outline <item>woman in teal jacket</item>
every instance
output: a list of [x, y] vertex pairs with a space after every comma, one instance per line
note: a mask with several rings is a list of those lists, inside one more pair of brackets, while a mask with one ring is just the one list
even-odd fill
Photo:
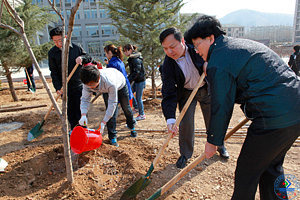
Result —
[[261, 199], [278, 199], [283, 197], [289, 195], [287, 190], [281, 190], [275, 184], [279, 181], [284, 180], [283, 173], [283, 161], [286, 153], [300, 134], [300, 79], [276, 53], [264, 45], [250, 40], [236, 38], [226, 37], [219, 21], [212, 17], [204, 15], [198, 19], [194, 25], [185, 33], [185, 38], [188, 43], [193, 43], [196, 51], [208, 64], [206, 71], [211, 93], [211, 116], [207, 136], [207, 142], [205, 146], [205, 153], [207, 158], [213, 156], [216, 151], [216, 146], [222, 145], [224, 138], [233, 111], [234, 103], [240, 104], [246, 116], [252, 121], [238, 159], [235, 174], [235, 185], [232, 199], [247, 200], [254, 200], [258, 183], [260, 188], [260, 195]]

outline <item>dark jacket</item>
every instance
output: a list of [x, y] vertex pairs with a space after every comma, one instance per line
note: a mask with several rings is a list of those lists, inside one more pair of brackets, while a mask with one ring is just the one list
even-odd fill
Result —
[[[62, 57], [62, 50], [55, 46], [50, 49], [48, 53], [49, 67], [51, 74], [52, 82], [56, 91], [61, 89], [62, 87], [62, 69], [61, 65]], [[73, 43], [70, 46], [69, 50], [68, 67], [68, 73], [69, 75], [76, 64], [76, 61], [75, 61], [78, 56], [85, 55], [86, 53], [82, 48]], [[81, 90], [82, 88], [82, 84], [80, 80], [80, 75], [79, 73], [81, 66], [79, 66], [68, 83], [68, 90], [70, 91], [73, 89], [77, 89]]]
[[300, 59], [300, 53], [299, 51], [294, 53], [290, 56], [289, 62], [288, 60], [288, 64], [291, 68], [296, 74], [297, 75], [299, 75], [299, 71]]
[[[182, 97], [184, 89], [185, 79], [185, 77], [181, 69], [178, 65], [175, 60], [165, 55], [165, 59], [162, 66], [159, 69], [161, 73], [162, 83], [162, 96], [163, 94], [162, 107], [163, 113], [166, 119], [175, 118], [177, 104]], [[187, 44], [188, 48], [188, 51], [192, 60], [192, 61], [199, 72], [199, 76], [203, 73], [203, 69], [202, 67], [204, 62], [201, 56], [198, 55], [195, 51], [192, 45]]]
[[252, 125], [260, 129], [276, 129], [291, 126], [300, 122], [300, 79], [277, 54], [263, 44], [249, 40], [234, 38], [223, 36], [219, 36], [211, 46], [209, 50], [208, 58], [207, 77], [210, 86], [211, 96], [211, 115], [210, 124], [208, 130], [208, 142], [218, 146], [223, 144], [224, 137], [232, 114], [235, 103], [241, 104], [241, 107], [248, 118], [252, 118]]
[[145, 81], [145, 72], [143, 64], [143, 60], [142, 56], [140, 52], [133, 52], [130, 56], [127, 61], [128, 61], [129, 69], [130, 69], [130, 73], [128, 77], [128, 81], [129, 80], [131, 84], [133, 81], [136, 82], [136, 83]]
[[26, 68], [27, 71], [30, 76], [32, 75], [34, 70], [33, 65], [30, 66]]

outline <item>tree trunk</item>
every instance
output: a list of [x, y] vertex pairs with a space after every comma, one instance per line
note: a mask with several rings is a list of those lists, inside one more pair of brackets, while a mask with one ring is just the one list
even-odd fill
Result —
[[27, 49], [29, 54], [38, 73], [40, 78], [41, 79], [46, 90], [51, 101], [54, 106], [55, 109], [60, 117], [61, 117], [61, 111], [50, 89], [46, 80], [41, 71], [38, 63], [36, 59], [32, 49], [25, 33], [23, 27], [22, 28], [21, 36]]
[[[82, 0], [77, 0], [75, 5], [76, 6], [72, 7], [70, 16], [69, 21], [67, 39], [65, 39], [65, 29], [63, 29], [63, 39], [62, 60], [62, 74], [63, 90], [63, 94], [67, 94], [68, 89], [67, 86], [68, 68], [69, 48], [71, 41], [71, 37], [73, 29], [73, 27], [75, 19], [75, 15], [80, 5], [81, 1]], [[68, 131], [69, 133], [67, 114], [67, 95], [63, 95], [62, 114], [62, 127], [63, 135], [64, 151], [64, 155], [65, 159], [67, 176], [68, 182], [72, 184], [74, 182], [73, 171], [72, 163], [71, 159], [70, 145]], [[65, 27], [65, 22], [63, 18], [62, 21], [63, 27]]]
[[151, 69], [152, 72], [151, 73], [152, 89], [152, 98], [154, 98], [155, 100], [156, 96], [156, 90], [155, 75], [155, 67], [153, 63], [152, 62]]
[[9, 85], [9, 89], [11, 93], [13, 100], [14, 101], [19, 101], [14, 88], [12, 79], [11, 74], [10, 70], [9, 72], [9, 66], [8, 68], [7, 64], [3, 63], [3, 67], [5, 70], [6, 77]]
[[[69, 131], [67, 115], [67, 102], [68, 98], [67, 91], [68, 91], [67, 84], [68, 64], [69, 48], [69, 43], [70, 45], [69, 39], [66, 43], [65, 35], [65, 31], [64, 27], [63, 30], [62, 39], [63, 39], [62, 56], [62, 65], [61, 63], [62, 69], [62, 74], [63, 90], [63, 94], [67, 94], [62, 96], [62, 102], [62, 130], [62, 134], [64, 146], [64, 155], [66, 167], [67, 177], [68, 182], [72, 184], [74, 182], [73, 171], [72, 163], [71, 158], [70, 145], [68, 133]], [[62, 26], [65, 27], [65, 23], [63, 19]]]

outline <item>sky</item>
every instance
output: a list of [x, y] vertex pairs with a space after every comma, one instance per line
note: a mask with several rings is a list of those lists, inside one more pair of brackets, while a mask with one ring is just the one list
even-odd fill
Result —
[[216, 16], [217, 18], [221, 18], [230, 13], [231, 12], [242, 9], [247, 9], [254, 10], [262, 12], [275, 13], [294, 14], [296, 0], [246, 0], [248, 1], [242, 0], [185, 0], [182, 2], [187, 3], [181, 8], [181, 13], [196, 13], [194, 12], [210, 15]]

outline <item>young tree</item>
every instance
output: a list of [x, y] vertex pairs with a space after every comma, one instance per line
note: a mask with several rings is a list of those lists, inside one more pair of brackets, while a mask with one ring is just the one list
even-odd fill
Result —
[[162, 1], [156, 0], [138, 0], [134, 1], [112, 0], [110, 1], [105, 1], [105, 6], [109, 9], [109, 13], [113, 21], [113, 25], [117, 28], [119, 33], [130, 40], [134, 44], [138, 46], [144, 58], [144, 65], [152, 80], [152, 91], [154, 97], [156, 97], [156, 90], [155, 79], [158, 68], [162, 61], [164, 56], [163, 50], [159, 41], [159, 35], [163, 29], [171, 26], [182, 27], [186, 25], [187, 20], [182, 21], [179, 12], [180, 9], [183, 5], [183, 0], [166, 0]]
[[[65, 37], [65, 31], [63, 28], [62, 39], [62, 72], [63, 94], [67, 94], [67, 86], [68, 66], [69, 48], [71, 40], [72, 33], [75, 19], [75, 15], [82, 1], [83, 0], [76, 0], [75, 6], [71, 8], [71, 12], [70, 14], [68, 28], [67, 37]], [[68, 132], [69, 132], [68, 128], [67, 111], [67, 96], [69, 95], [63, 95], [62, 98], [63, 102], [62, 107], [62, 116], [61, 114], [62, 126], [63, 137], [64, 147], [64, 156], [66, 165], [67, 177], [69, 183], [73, 183], [74, 182], [72, 165], [71, 159], [70, 148], [69, 137]], [[56, 13], [57, 13], [60, 18], [62, 23], [62, 27], [65, 27], [65, 20], [62, 15], [61, 12], [56, 9], [55, 5], [55, 1], [51, 2], [51, 0], [48, 0], [48, 2]], [[62, 5], [62, 1], [60, 0], [60, 9]]]
[[[2, 28], [0, 28], [0, 58], [2, 65], [0, 69], [1, 75], [5, 75], [8, 81], [10, 90], [12, 96], [14, 101], [18, 101], [17, 95], [16, 95], [12, 81], [11, 74], [18, 71], [23, 67], [29, 67], [32, 63], [31, 58], [29, 54], [26, 50], [26, 47], [19, 36], [13, 30]], [[39, 61], [47, 57], [47, 49], [50, 48], [50, 44], [48, 43], [41, 45], [36, 45], [35, 39], [36, 37], [36, 32], [43, 29], [45, 25], [54, 19], [54, 15], [50, 14], [46, 8], [40, 8], [36, 5], [32, 5], [32, 0], [25, 0], [22, 4], [18, 6], [15, 10], [19, 15], [19, 17], [23, 20], [24, 24], [25, 31], [32, 49], [36, 56], [36, 59]], [[9, 25], [17, 30], [18, 25], [15, 21], [10, 15], [11, 13], [6, 9], [2, 9], [2, 14], [1, 21], [5, 24]], [[5, 5], [3, 0], [1, 6]]]

